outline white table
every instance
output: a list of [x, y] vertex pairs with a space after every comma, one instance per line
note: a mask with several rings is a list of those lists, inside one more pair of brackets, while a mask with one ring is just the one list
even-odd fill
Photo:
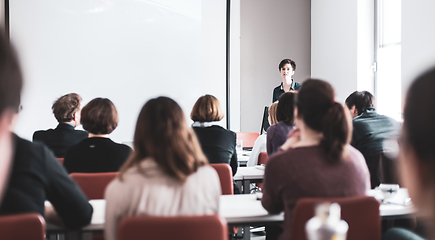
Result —
[[[269, 214], [262, 206], [260, 200], [257, 200], [255, 195], [251, 194], [242, 194], [240, 195], [222, 195], [220, 198], [220, 205], [219, 214], [226, 219], [229, 225], [236, 226], [243, 226], [246, 233], [244, 239], [250, 239], [249, 229], [249, 225], [264, 225], [281, 223], [284, 219], [284, 214]], [[91, 224], [82, 229], [82, 233], [91, 232], [100, 232], [104, 230], [105, 200], [89, 200], [94, 209], [94, 212], [92, 217]], [[390, 218], [395, 217], [408, 216], [416, 212], [412, 204], [407, 205], [389, 204], [380, 204], [380, 215], [384, 218]], [[51, 224], [47, 223], [47, 230], [51, 232], [65, 232], [64, 228], [58, 227]], [[400, 189], [397, 195], [396, 200], [407, 198], [408, 194], [406, 189]], [[377, 191], [371, 190], [368, 195], [377, 197]], [[91, 234], [83, 234], [83, 239], [91, 237]]]
[[264, 177], [264, 167], [260, 166], [257, 166], [253, 167], [239, 167], [236, 174], [233, 178], [237, 183], [238, 181], [242, 183], [243, 191], [241, 191], [245, 194], [249, 194], [250, 187], [250, 183], [258, 182], [262, 182]]
[[239, 168], [241, 166], [246, 166], [248, 161], [250, 157], [250, 155], [252, 151], [243, 150], [242, 152], [237, 152], [238, 164]]

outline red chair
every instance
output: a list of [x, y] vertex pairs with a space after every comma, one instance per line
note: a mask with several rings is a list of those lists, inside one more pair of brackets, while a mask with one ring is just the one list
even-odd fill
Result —
[[108, 184], [114, 179], [118, 176], [119, 172], [108, 172], [106, 173], [71, 173], [70, 176], [78, 185], [84, 193], [90, 200], [95, 199], [104, 199], [105, 190]]
[[266, 165], [266, 164], [268, 160], [267, 152], [262, 152], [259, 154], [258, 161], [257, 165], [261, 165], [262, 164]]
[[242, 140], [243, 140], [243, 147], [253, 147], [256, 140], [260, 135], [260, 133], [256, 132], [237, 132], [236, 135], [237, 135], [237, 139]]
[[377, 240], [381, 240], [381, 219], [379, 211], [379, 202], [372, 197], [364, 196], [356, 196], [358, 197], [334, 198], [303, 198], [298, 201], [294, 209], [294, 214], [291, 229], [292, 239], [296, 239], [300, 240], [307, 239], [305, 231], [305, 225], [308, 220], [314, 216], [315, 212], [315, 206], [321, 202], [334, 202], [339, 204], [341, 208], [341, 218], [345, 220], [349, 226], [347, 237], [348, 240], [361, 240], [366, 239]]
[[232, 171], [231, 167], [227, 164], [223, 163], [219, 163], [217, 164], [210, 164], [216, 171], [218, 174], [220, 181], [221, 185], [222, 195], [233, 195], [234, 193], [234, 188], [233, 184]]
[[64, 159], [65, 158], [57, 158], [57, 160], [61, 163], [59, 164], [63, 165]]
[[0, 235], [2, 240], [45, 240], [45, 221], [43, 217], [38, 214], [34, 213], [26, 213], [28, 214], [6, 215], [0, 217]]
[[129, 240], [133, 239], [138, 240], [169, 240], [178, 239], [201, 240], [205, 239], [210, 240], [227, 240], [228, 234], [226, 221], [218, 215], [203, 215], [199, 216], [173, 216], [169, 217], [153, 216], [135, 216], [123, 218], [118, 225], [117, 240]]

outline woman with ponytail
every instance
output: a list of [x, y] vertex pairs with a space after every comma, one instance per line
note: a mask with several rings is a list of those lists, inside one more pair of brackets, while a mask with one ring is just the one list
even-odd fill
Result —
[[[293, 209], [298, 199], [306, 197], [344, 197], [362, 195], [370, 188], [369, 173], [362, 154], [349, 145], [351, 137], [351, 121], [349, 113], [338, 103], [334, 99], [335, 94], [331, 85], [325, 81], [314, 79], [308, 79], [303, 84], [296, 97], [295, 118], [296, 129], [292, 131], [289, 138], [281, 148], [283, 151], [277, 153], [270, 158], [266, 166], [264, 180], [262, 203], [265, 209], [272, 213], [278, 213], [285, 210], [285, 220], [283, 226], [283, 233], [278, 237], [282, 239], [290, 239], [291, 222], [293, 215]], [[279, 233], [273, 236], [268, 232], [269, 239], [277, 237]]]

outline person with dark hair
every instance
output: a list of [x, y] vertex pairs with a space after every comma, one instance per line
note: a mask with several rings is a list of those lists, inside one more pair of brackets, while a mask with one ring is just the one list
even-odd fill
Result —
[[115, 143], [109, 138], [109, 134], [114, 131], [118, 124], [118, 113], [113, 103], [108, 98], [95, 98], [86, 105], [82, 110], [81, 123], [84, 129], [89, 132], [89, 137], [83, 140], [77, 144], [70, 147], [65, 154], [64, 166], [69, 173], [78, 172], [92, 173], [101, 172], [117, 172], [129, 156], [132, 150], [127, 145]]
[[165, 216], [216, 214], [219, 209], [219, 198], [221, 194], [220, 182], [216, 171], [210, 167], [193, 130], [187, 126], [185, 116], [179, 105], [172, 99], [165, 97], [160, 97], [150, 100], [144, 105], [138, 117], [133, 144], [135, 150], [122, 168], [118, 177], [106, 188], [105, 240], [115, 240], [118, 223], [122, 217], [136, 215]]
[[313, 79], [307, 79], [296, 96], [295, 121], [297, 128], [291, 132], [290, 137], [282, 147], [282, 151], [271, 156], [268, 161], [265, 170], [263, 190], [262, 205], [268, 212], [273, 213], [285, 212], [284, 227], [283, 233], [266, 233], [272, 240], [279, 235], [279, 239], [290, 239], [290, 232], [295, 204], [300, 198], [309, 197], [346, 197], [364, 195], [369, 188], [369, 173], [362, 154], [349, 144], [351, 136], [351, 126], [349, 114], [342, 105], [334, 100], [335, 94], [331, 85], [325, 81]]
[[[44, 217], [47, 222], [60, 223], [70, 229], [78, 229], [90, 223], [93, 210], [86, 197], [74, 181], [68, 175], [49, 149], [40, 143], [33, 143], [23, 139], [11, 132], [20, 107], [20, 96], [22, 85], [22, 76], [19, 64], [15, 53], [4, 35], [0, 33], [0, 111], [2, 136], [4, 124], [9, 129], [5, 139], [0, 142], [1, 154], [5, 154], [2, 150], [12, 151], [13, 161], [6, 169], [2, 169], [2, 178], [9, 176], [6, 187], [3, 192], [4, 196], [0, 206], [0, 215], [6, 215], [24, 213], [37, 213]], [[44, 205], [47, 200], [52, 204], [49, 208]]]
[[374, 188], [379, 185], [380, 181], [375, 169], [377, 168], [374, 158], [380, 153], [384, 152], [384, 140], [398, 137], [400, 130], [400, 124], [391, 118], [377, 113], [374, 107], [374, 97], [370, 92], [364, 91], [360, 92], [356, 91], [346, 99], [346, 105], [352, 115], [353, 131], [351, 145], [357, 149], [363, 154], [369, 169], [371, 177], [371, 188]]
[[290, 59], [284, 59], [280, 62], [279, 67], [279, 71], [281, 75], [282, 81], [280, 85], [274, 88], [273, 93], [273, 99], [272, 103], [278, 100], [283, 93], [288, 92], [292, 90], [294, 91], [298, 91], [300, 89], [301, 85], [300, 83], [294, 81], [293, 78], [296, 68], [296, 62]]
[[59, 124], [55, 129], [52, 129], [36, 131], [33, 135], [33, 142], [41, 142], [43, 143], [52, 150], [57, 158], [63, 158], [67, 150], [70, 146], [74, 145], [88, 137], [88, 132], [74, 129], [80, 124], [80, 114], [81, 110], [80, 107], [82, 99], [77, 93], [71, 93], [62, 96], [53, 103], [52, 108], [53, 113]]
[[194, 105], [190, 115], [193, 122], [192, 127], [200, 143], [204, 153], [208, 159], [209, 163], [226, 163], [230, 165], [234, 176], [237, 172], [238, 164], [236, 148], [236, 134], [233, 132], [213, 123], [221, 120], [224, 116], [219, 100], [212, 95], [207, 94], [199, 98]]
[[276, 111], [276, 118], [278, 122], [268, 128], [267, 133], [267, 137], [266, 144], [267, 154], [269, 157], [273, 154], [277, 152], [281, 146], [287, 139], [289, 133], [294, 127], [294, 106], [295, 92], [287, 92], [283, 94], [279, 99]]
[[[435, 67], [432, 67], [417, 77], [411, 84], [407, 92], [404, 110], [404, 118], [401, 135], [399, 139], [399, 171], [402, 184], [406, 187], [413, 204], [420, 213], [420, 217], [424, 218], [429, 223], [428, 227], [430, 239], [434, 239], [435, 207], [434, 203], [435, 199], [435, 137], [435, 93]], [[389, 240], [400, 239], [416, 240], [422, 238], [407, 230], [394, 228], [389, 230], [384, 234], [383, 239]]]

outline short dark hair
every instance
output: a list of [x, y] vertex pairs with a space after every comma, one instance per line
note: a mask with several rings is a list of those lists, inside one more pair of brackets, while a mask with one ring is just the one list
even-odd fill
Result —
[[278, 122], [282, 121], [288, 125], [292, 125], [294, 122], [294, 115], [295, 97], [296, 93], [292, 92], [285, 92], [280, 96], [277, 107], [276, 112], [276, 118]]
[[96, 98], [91, 101], [82, 109], [81, 116], [81, 123], [84, 129], [93, 134], [108, 134], [112, 132], [116, 128], [118, 124], [118, 114], [116, 109], [113, 103], [109, 99], [105, 98]]
[[52, 110], [54, 115], [58, 122], [62, 123], [63, 122], [69, 122], [73, 120], [76, 112], [80, 111], [80, 106], [82, 99], [78, 94], [74, 93], [70, 93], [62, 96], [55, 101], [52, 106]]
[[4, 29], [0, 29], [0, 114], [2, 114], [5, 110], [9, 109], [18, 112], [20, 105], [20, 96], [22, 88], [23, 82], [21, 70], [17, 56], [13, 48], [10, 43], [6, 38], [4, 34]]
[[435, 171], [435, 137], [434, 139], [435, 131], [435, 110], [435, 66], [416, 78], [409, 88], [406, 99], [406, 104], [404, 110], [403, 134], [404, 146], [410, 146], [414, 149], [419, 161], [429, 168], [429, 171]]
[[279, 70], [281, 70], [286, 64], [290, 64], [292, 66], [292, 70], [295, 71], [296, 69], [296, 65], [295, 61], [294, 61], [290, 59], [284, 59], [280, 62], [279, 66]]
[[207, 95], [202, 96], [197, 100], [192, 109], [191, 114], [191, 119], [194, 121], [205, 122], [220, 121], [224, 116], [223, 112], [221, 108], [220, 103], [218, 99], [212, 95], [207, 94]]
[[345, 101], [346, 106], [350, 109], [354, 106], [356, 107], [358, 114], [359, 115], [368, 108], [370, 108], [374, 107], [374, 97], [370, 92], [366, 91], [356, 91], [349, 95]]

